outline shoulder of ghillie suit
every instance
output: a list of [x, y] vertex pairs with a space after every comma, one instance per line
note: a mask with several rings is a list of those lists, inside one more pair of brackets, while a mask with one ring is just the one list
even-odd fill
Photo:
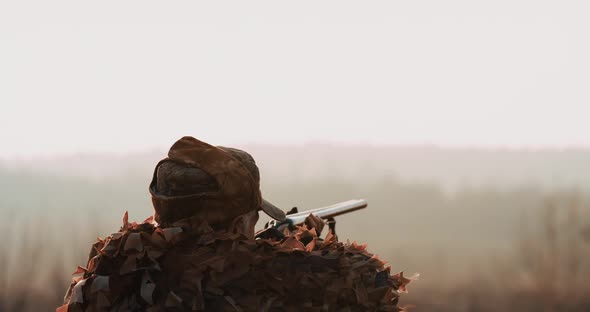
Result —
[[62, 306], [56, 311], [302, 311], [403, 311], [398, 305], [399, 295], [411, 280], [399, 273], [393, 275], [383, 261], [366, 250], [366, 245], [339, 242], [330, 232], [322, 240], [313, 228], [299, 227], [279, 239], [263, 239], [251, 240], [239, 234], [215, 231], [204, 222], [185, 220], [166, 228], [158, 227], [151, 218], [141, 223], [129, 223], [125, 214], [123, 226], [120, 231], [96, 242], [92, 247], [87, 267], [78, 267]]

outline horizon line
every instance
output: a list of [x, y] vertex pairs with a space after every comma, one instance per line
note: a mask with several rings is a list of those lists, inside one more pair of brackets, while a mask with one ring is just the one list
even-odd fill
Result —
[[[229, 144], [229, 146], [245, 148], [280, 148], [295, 149], [319, 147], [328, 148], [359, 148], [382, 149], [424, 149], [448, 151], [485, 152], [590, 152], [590, 145], [582, 145], [520, 144], [468, 144], [412, 143], [385, 143], [363, 142], [342, 142], [320, 141], [307, 141], [309, 142], [294, 143], [254, 142], [234, 144]], [[76, 157], [101, 156], [112, 156], [121, 157], [133, 155], [149, 154], [159, 152], [166, 153], [169, 147], [154, 145], [153, 147], [133, 149], [122, 151], [112, 150], [108, 151], [97, 149], [86, 149], [42, 152], [22, 153], [0, 154], [0, 161], [4, 162], [67, 158]]]

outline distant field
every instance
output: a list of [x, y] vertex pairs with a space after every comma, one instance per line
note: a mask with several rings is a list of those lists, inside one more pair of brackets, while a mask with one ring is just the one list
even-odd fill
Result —
[[[259, 145], [241, 146], [256, 158], [262, 173], [263, 183], [270, 184], [282, 183], [290, 181], [310, 181], [329, 178], [358, 179], [359, 183], [384, 176], [396, 178], [403, 182], [433, 184], [446, 191], [473, 188], [511, 189], [515, 187], [541, 187], [546, 190], [567, 189], [576, 188], [583, 192], [590, 192], [590, 150], [578, 149], [553, 150], [549, 149], [472, 149], [464, 148], [446, 149], [428, 146], [389, 146], [351, 145], [347, 146], [320, 144], [310, 144], [298, 146], [283, 146]], [[70, 175], [99, 178], [128, 175], [145, 179], [150, 178], [154, 164], [166, 155], [166, 150], [155, 150], [149, 152], [126, 155], [98, 154], [87, 154], [29, 159], [0, 159], [0, 166], [21, 168], [38, 172], [53, 173], [59, 176]]]

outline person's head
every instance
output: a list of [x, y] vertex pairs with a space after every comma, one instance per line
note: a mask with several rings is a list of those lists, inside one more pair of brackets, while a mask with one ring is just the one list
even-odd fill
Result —
[[183, 137], [172, 146], [167, 157], [158, 163], [155, 169], [152, 181], [149, 188], [155, 211], [155, 220], [164, 226], [185, 218], [194, 217], [201, 218], [216, 228], [224, 228], [231, 231], [242, 233], [250, 237], [254, 235], [254, 226], [258, 218], [258, 210], [263, 210], [273, 218], [280, 220], [285, 218], [284, 212], [262, 199], [259, 187], [260, 175], [254, 159], [244, 151], [233, 148], [223, 147], [215, 147], [191, 137]]

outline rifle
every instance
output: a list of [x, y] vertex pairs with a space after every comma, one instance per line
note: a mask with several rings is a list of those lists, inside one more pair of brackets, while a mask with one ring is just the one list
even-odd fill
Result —
[[286, 227], [292, 227], [298, 225], [302, 225], [310, 214], [313, 214], [323, 220], [327, 220], [327, 224], [335, 235], [335, 222], [334, 217], [361, 209], [366, 208], [368, 204], [366, 200], [362, 199], [354, 199], [324, 207], [298, 212], [296, 207], [287, 213], [285, 221], [272, 220], [266, 223], [264, 229], [256, 233], [255, 238], [267, 238], [279, 235], [282, 236], [281, 232]]

